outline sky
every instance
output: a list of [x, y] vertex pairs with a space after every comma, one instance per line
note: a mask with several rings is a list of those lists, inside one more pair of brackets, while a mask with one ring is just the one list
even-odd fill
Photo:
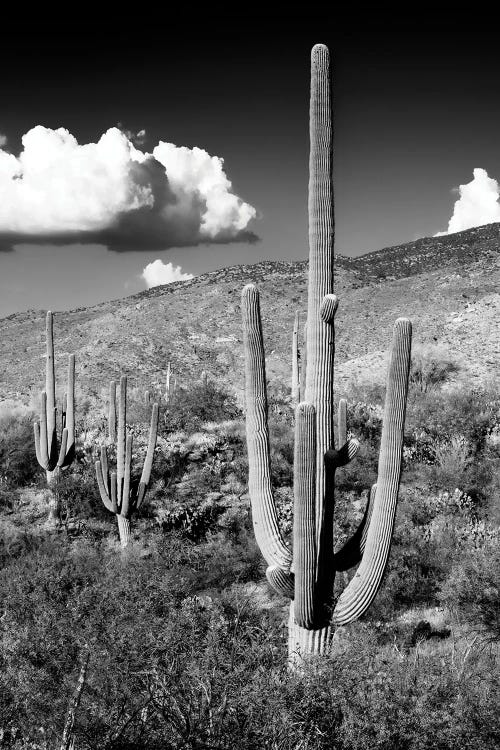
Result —
[[500, 220], [497, 181], [500, 177], [500, 65], [494, 33], [456, 30], [449, 26], [418, 29], [406, 22], [397, 29], [373, 22], [367, 31], [342, 27], [324, 11], [306, 16], [290, 10], [274, 16], [172, 16], [166, 24], [131, 19], [109, 28], [95, 22], [17, 26], [16, 33], [3, 33], [0, 60], [0, 317], [28, 309], [64, 310], [133, 294], [156, 284], [236, 264], [307, 258], [308, 107], [311, 46], [318, 41], [329, 45], [333, 64], [335, 231], [335, 252], [353, 256], [422, 237]]

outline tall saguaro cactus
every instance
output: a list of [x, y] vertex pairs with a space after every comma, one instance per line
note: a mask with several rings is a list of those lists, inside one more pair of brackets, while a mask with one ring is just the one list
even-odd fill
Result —
[[67, 390], [61, 403], [60, 438], [57, 433], [58, 412], [56, 404], [55, 372], [53, 330], [53, 312], [48, 311], [46, 317], [46, 383], [45, 390], [41, 392], [40, 418], [34, 425], [34, 433], [36, 456], [39, 464], [46, 471], [47, 481], [50, 493], [49, 522], [56, 526], [60, 519], [59, 479], [61, 470], [69, 466], [73, 461], [75, 454], [75, 355], [69, 355]]
[[[127, 433], [126, 414], [127, 377], [123, 375], [120, 380], [118, 408], [118, 422], [116, 430], [110, 430], [110, 437], [116, 441], [116, 471], [110, 471], [106, 445], [101, 446], [100, 459], [95, 464], [96, 476], [102, 501], [106, 508], [116, 515], [121, 546], [126, 547], [130, 541], [131, 531], [130, 523], [131, 515], [139, 509], [144, 500], [150, 478], [157, 436], [159, 409], [158, 403], [153, 403], [148, 445], [141, 476], [138, 482], [132, 480], [132, 455], [133, 441], [132, 434]], [[116, 384], [113, 380], [110, 385], [109, 426], [113, 425], [116, 417]]]
[[[265, 573], [272, 586], [279, 592], [291, 598], [289, 626], [289, 653], [292, 664], [309, 654], [324, 654], [330, 648], [335, 627], [355, 620], [366, 611], [378, 591], [389, 555], [400, 479], [411, 344], [411, 323], [406, 319], [396, 320], [389, 368], [377, 483], [372, 489], [363, 521], [351, 539], [335, 554], [333, 537], [334, 483], [336, 470], [353, 459], [359, 447], [357, 440], [347, 437], [346, 404], [341, 398], [338, 410], [338, 445], [334, 448], [334, 321], [338, 303], [333, 291], [333, 220], [332, 141], [329, 61], [328, 48], [317, 44], [312, 51], [310, 126], [311, 144], [309, 194], [309, 229], [310, 245], [307, 332], [305, 347], [306, 371], [305, 399], [296, 406], [295, 440], [293, 556], [281, 533], [271, 487], [265, 361], [258, 289], [252, 283], [244, 288], [242, 298], [246, 391], [246, 420], [249, 466], [249, 488], [256, 539], [269, 567]], [[333, 598], [336, 571], [345, 570], [359, 563], [359, 568], [335, 604]]]

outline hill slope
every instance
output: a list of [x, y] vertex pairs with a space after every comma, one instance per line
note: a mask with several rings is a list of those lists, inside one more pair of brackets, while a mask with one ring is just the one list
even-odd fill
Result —
[[[269, 379], [289, 381], [291, 332], [295, 310], [299, 308], [304, 322], [307, 302], [307, 262], [266, 262], [218, 270], [189, 280], [151, 289], [133, 296], [55, 315], [54, 328], [58, 377], [64, 376], [67, 354], [77, 354], [77, 380], [83, 393], [95, 394], [121, 373], [129, 374], [133, 383], [143, 388], [164, 383], [166, 364], [170, 359], [180, 382], [188, 382], [205, 370], [216, 378], [227, 380], [240, 394], [243, 382], [240, 292], [245, 283], [256, 282], [260, 287]], [[384, 378], [385, 360], [394, 320], [403, 314], [414, 321], [415, 342], [441, 344], [462, 364], [463, 376], [475, 384], [498, 373], [500, 361], [500, 224], [492, 224], [448, 236], [424, 239], [354, 258], [336, 256], [335, 287], [340, 300], [336, 323], [336, 355], [338, 385], [352, 378], [379, 380]], [[44, 311], [26, 311], [0, 320], [0, 398], [27, 398], [30, 391], [39, 391], [44, 377]]]

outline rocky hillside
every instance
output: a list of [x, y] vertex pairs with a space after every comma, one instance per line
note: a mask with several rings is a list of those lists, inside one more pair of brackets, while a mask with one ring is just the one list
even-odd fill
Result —
[[[96, 394], [121, 372], [129, 375], [133, 384], [146, 388], [164, 383], [166, 366], [169, 359], [180, 383], [188, 383], [204, 370], [217, 379], [226, 380], [240, 395], [244, 376], [239, 292], [247, 282], [256, 282], [260, 289], [270, 380], [289, 382], [291, 334], [295, 309], [299, 309], [305, 321], [307, 294], [307, 262], [270, 262], [226, 268], [185, 281], [151, 289], [137, 295], [55, 315], [54, 328], [58, 376], [63, 376], [68, 353], [77, 354], [77, 375], [81, 393]], [[402, 314], [413, 319], [416, 343], [442, 345], [461, 367], [461, 376], [473, 384], [498, 375], [500, 360], [500, 224], [493, 224], [448, 236], [428, 238], [354, 258], [336, 257], [336, 291], [340, 300], [336, 329], [337, 378], [340, 389], [348, 380], [383, 380], [392, 324]], [[44, 362], [44, 311], [26, 311], [0, 320], [0, 397], [25, 400], [43, 384]]]

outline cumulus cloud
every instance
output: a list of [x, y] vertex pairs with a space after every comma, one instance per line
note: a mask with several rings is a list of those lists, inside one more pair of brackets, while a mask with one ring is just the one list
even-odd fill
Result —
[[473, 180], [465, 185], [460, 185], [458, 191], [459, 197], [454, 206], [454, 210], [446, 232], [440, 232], [437, 236], [459, 232], [470, 228], [500, 221], [500, 188], [498, 182], [494, 179], [489, 177], [485, 169], [477, 168], [473, 170]]
[[8, 249], [18, 242], [100, 242], [115, 250], [165, 249], [170, 247], [234, 241], [252, 241], [258, 238], [247, 227], [256, 214], [255, 209], [232, 192], [232, 185], [225, 172], [223, 159], [196, 147], [192, 149], [160, 141], [151, 154], [138, 148], [145, 135], [144, 130], [134, 135], [111, 127], [96, 143], [80, 144], [64, 127], [54, 130], [37, 125], [22, 137], [22, 152], [17, 156], [0, 149], [0, 249]]
[[4, 148], [7, 144], [8, 138], [7, 140], [7, 136], [1, 133], [0, 134], [0, 149]]
[[150, 288], [177, 281], [189, 280], [193, 278], [193, 274], [183, 273], [180, 266], [174, 266], [170, 261], [166, 264], [159, 259], [149, 263], [144, 269], [141, 276], [145, 281], [148, 288]]

